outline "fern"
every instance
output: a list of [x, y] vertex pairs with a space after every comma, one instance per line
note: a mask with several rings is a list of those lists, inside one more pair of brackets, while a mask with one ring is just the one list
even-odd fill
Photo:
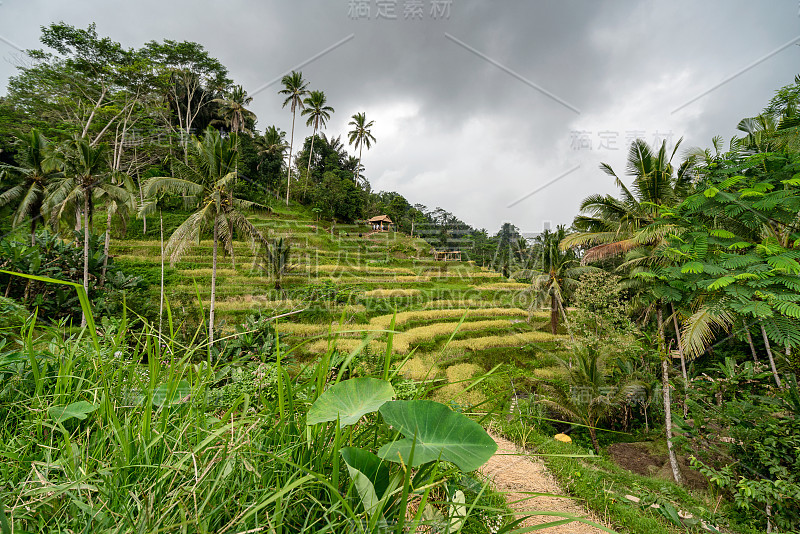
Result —
[[736, 281], [736, 278], [733, 276], [725, 276], [718, 279], [709, 285], [707, 289], [714, 291], [725, 287]]
[[789, 289], [795, 291], [800, 292], [800, 279], [793, 277], [783, 275], [779, 275], [773, 278], [775, 281], [782, 284]]
[[742, 306], [738, 307], [737, 311], [741, 314], [751, 315], [758, 318], [763, 318], [770, 317], [774, 315], [772, 308], [768, 303], [761, 301], [752, 301]]
[[692, 261], [683, 265], [681, 269], [682, 273], [687, 274], [685, 273], [699, 274], [704, 272], [704, 267], [703, 263], [696, 261]]
[[793, 348], [800, 348], [800, 329], [798, 328], [796, 319], [783, 316], [777, 316], [763, 322], [764, 329], [769, 339], [777, 343], [782, 346], [786, 346], [787, 344]]
[[771, 256], [766, 259], [767, 263], [775, 269], [790, 274], [796, 274], [800, 273], [800, 264], [795, 260], [785, 256], [784, 254], [779, 256]]
[[728, 269], [723, 268], [718, 265], [706, 262], [703, 262], [703, 272], [712, 276], [723, 274], [728, 272]]
[[753, 254], [737, 255], [732, 255], [724, 254], [723, 257], [722, 266], [729, 269], [736, 269], [748, 266], [762, 261], [759, 257]]

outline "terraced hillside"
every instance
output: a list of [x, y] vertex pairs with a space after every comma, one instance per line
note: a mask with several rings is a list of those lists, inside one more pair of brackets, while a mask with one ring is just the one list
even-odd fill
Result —
[[[244, 241], [235, 243], [234, 257], [224, 256], [218, 262], [217, 306], [218, 328], [228, 333], [249, 314], [256, 312], [282, 317], [276, 324], [284, 342], [299, 346], [295, 352], [305, 358], [313, 358], [334, 348], [343, 353], [358, 350], [366, 354], [385, 354], [389, 333], [392, 329], [392, 350], [398, 360], [410, 354], [405, 369], [410, 378], [441, 376], [457, 382], [460, 375], [471, 376], [491, 368], [496, 362], [522, 354], [533, 344], [552, 344], [556, 338], [544, 330], [548, 312], [528, 313], [529, 297], [525, 285], [504, 279], [500, 274], [466, 262], [440, 262], [433, 259], [430, 245], [421, 239], [394, 232], [373, 233], [365, 226], [320, 224], [305, 212], [293, 209], [251, 219], [269, 239], [283, 237], [291, 243], [290, 269], [282, 279], [280, 291], [259, 266], [258, 258]], [[173, 306], [197, 305], [198, 297], [205, 309], [209, 305], [211, 272], [211, 240], [203, 240], [171, 267], [167, 259], [167, 297]], [[117, 242], [111, 250], [117, 261], [133, 272], [146, 273], [151, 282], [159, 279], [160, 247], [158, 239], [130, 239]], [[157, 295], [158, 285], [151, 286]]]

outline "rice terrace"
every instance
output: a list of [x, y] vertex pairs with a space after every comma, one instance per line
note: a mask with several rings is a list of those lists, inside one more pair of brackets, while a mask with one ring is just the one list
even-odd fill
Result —
[[[602, 533], [788, 533], [800, 531], [800, 81], [797, 59], [796, 4], [752, 5], [620, 2], [560, 4], [429, 0], [210, 5], [183, 2], [118, 6], [92, 2], [74, 6], [39, 0], [0, 6], [0, 266], [0, 534], [45, 533]], [[772, 34], [741, 34], [751, 24], [770, 27]], [[639, 27], [674, 42], [644, 39]], [[653, 59], [672, 74], [654, 74]], [[684, 26], [685, 38], [667, 30]]]

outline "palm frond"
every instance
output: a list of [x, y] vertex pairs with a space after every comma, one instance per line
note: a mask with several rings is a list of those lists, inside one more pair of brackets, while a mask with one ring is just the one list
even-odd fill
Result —
[[640, 245], [635, 239], [626, 239], [593, 247], [587, 251], [582, 260], [582, 264], [591, 263], [597, 261], [601, 261], [617, 255], [622, 254]]
[[181, 178], [169, 177], [155, 177], [147, 180], [144, 185], [143, 190], [144, 197], [152, 197], [161, 193], [165, 193], [196, 197], [201, 195], [204, 190], [202, 185], [192, 181]]
[[733, 323], [733, 317], [729, 311], [713, 303], [703, 305], [686, 320], [682, 329], [681, 338], [684, 345], [684, 352], [690, 356], [697, 356], [703, 353], [715, 338], [714, 329], [727, 331]]

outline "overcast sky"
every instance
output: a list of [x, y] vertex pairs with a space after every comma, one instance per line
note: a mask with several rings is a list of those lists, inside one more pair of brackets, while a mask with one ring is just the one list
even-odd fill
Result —
[[[708, 146], [714, 134], [730, 139], [740, 118], [758, 114], [777, 88], [792, 82], [800, 67], [800, 7], [797, 0], [704, 2], [667, 0], [623, 1], [525, 1], [409, 0], [175, 1], [1, 0], [0, 5], [0, 94], [19, 60], [18, 50], [39, 47], [40, 26], [61, 20], [81, 28], [96, 21], [98, 33], [132, 47], [163, 38], [198, 41], [229, 68], [232, 79], [255, 97], [252, 104], [260, 130], [273, 123], [288, 132], [292, 117], [277, 94], [280, 76], [299, 65], [311, 88], [324, 90], [335, 112], [325, 134], [346, 136], [351, 115], [362, 110], [376, 123], [372, 131], [378, 141], [362, 158], [373, 190], [398, 191], [412, 203], [445, 208], [473, 226], [495, 232], [503, 222], [512, 222], [525, 232], [539, 232], [545, 223], [569, 225], [581, 200], [590, 193], [615, 193], [611, 179], [597, 169], [600, 162], [608, 162], [622, 175], [628, 144], [633, 136], [674, 142], [684, 136], [683, 147]], [[296, 135], [311, 135], [303, 124]]]

